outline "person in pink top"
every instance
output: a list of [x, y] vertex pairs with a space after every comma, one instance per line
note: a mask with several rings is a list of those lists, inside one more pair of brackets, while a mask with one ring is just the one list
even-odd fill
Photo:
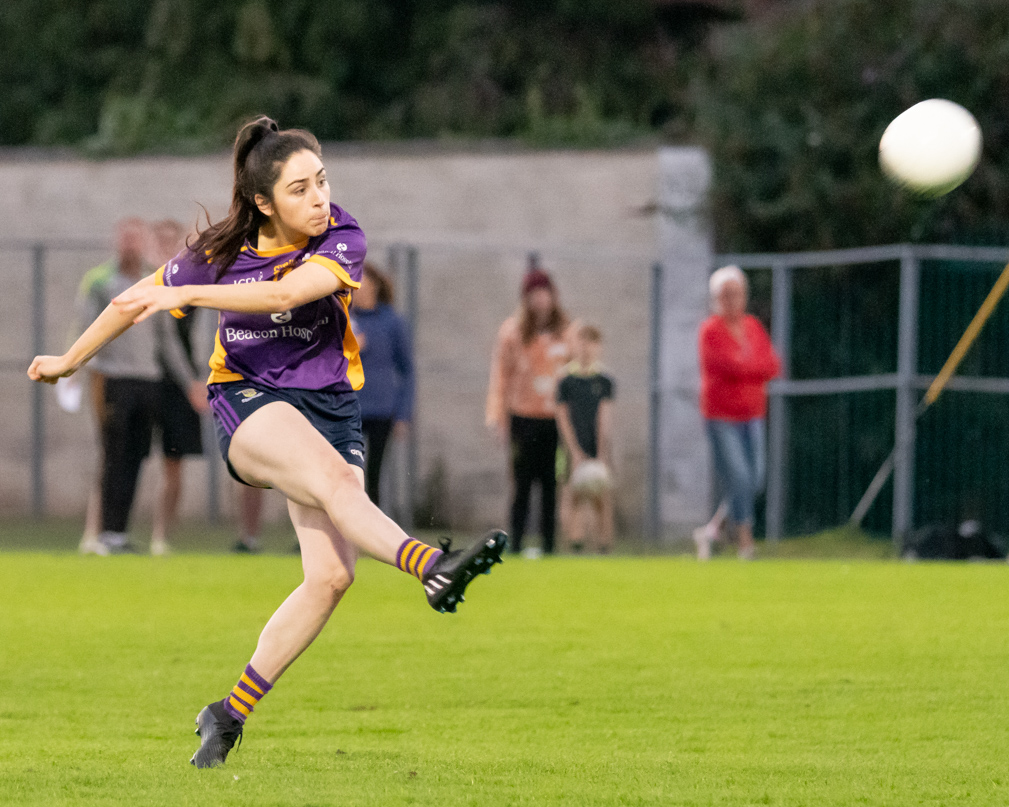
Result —
[[725, 520], [729, 519], [737, 526], [740, 559], [751, 559], [754, 555], [753, 524], [755, 499], [763, 487], [766, 467], [764, 425], [767, 407], [766, 384], [780, 373], [780, 361], [763, 326], [756, 317], [746, 313], [748, 286], [744, 273], [737, 266], [727, 266], [714, 271], [709, 282], [713, 313], [700, 325], [699, 342], [701, 382], [700, 407], [713, 453], [715, 470], [723, 498], [712, 519], [693, 533], [699, 559], [706, 560]]
[[532, 484], [540, 482], [542, 511], [541, 524], [543, 553], [550, 554], [554, 551], [556, 496], [556, 457], [558, 446], [556, 415], [557, 384], [562, 370], [571, 359], [569, 319], [559, 305], [556, 289], [550, 276], [539, 267], [537, 256], [531, 255], [528, 270], [523, 280], [519, 310], [503, 323], [499, 331], [492, 361], [485, 421], [503, 443], [510, 443], [514, 496], [511, 508], [511, 550], [520, 552], [527, 521]]

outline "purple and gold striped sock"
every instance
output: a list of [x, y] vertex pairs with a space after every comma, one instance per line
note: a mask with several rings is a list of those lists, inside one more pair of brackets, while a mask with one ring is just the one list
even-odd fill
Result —
[[430, 567], [444, 552], [415, 539], [407, 539], [400, 547], [396, 556], [396, 567], [412, 575], [423, 581], [424, 575]]
[[249, 664], [225, 702], [225, 710], [233, 717], [243, 724], [263, 696], [272, 689], [272, 685], [259, 675]]

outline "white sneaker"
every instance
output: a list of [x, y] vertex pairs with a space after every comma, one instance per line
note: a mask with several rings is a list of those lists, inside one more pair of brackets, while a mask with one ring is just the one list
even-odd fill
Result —
[[169, 554], [171, 550], [167, 541], [163, 539], [152, 538], [150, 545], [150, 554], [153, 556], [164, 556]]
[[712, 550], [712, 546], [718, 534], [711, 530], [707, 524], [694, 530], [692, 536], [696, 546], [697, 558], [700, 561], [706, 561], [711, 558]]
[[136, 554], [137, 551], [130, 541], [128, 533], [124, 532], [105, 531], [98, 536], [98, 540], [105, 548], [108, 554], [114, 555], [125, 554]]
[[109, 555], [109, 549], [95, 536], [84, 535], [79, 544], [78, 550], [80, 554], [84, 555], [95, 554], [93, 555], [105, 556]]

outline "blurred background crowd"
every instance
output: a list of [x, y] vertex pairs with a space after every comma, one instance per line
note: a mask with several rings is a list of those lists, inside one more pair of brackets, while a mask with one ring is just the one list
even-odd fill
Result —
[[[18, 312], [0, 369], [10, 376], [7, 405], [16, 414], [0, 455], [9, 482], [0, 497], [6, 515], [89, 512], [83, 540], [94, 550], [131, 543], [125, 526], [145, 449], [108, 463], [115, 444], [151, 444], [147, 426], [116, 439], [101, 415], [91, 426], [67, 420], [13, 382], [33, 347], [63, 341], [68, 318], [94, 316], [111, 268], [130, 277], [136, 252], [146, 269], [160, 264], [194, 229], [200, 203], [218, 215], [227, 189], [226, 150], [240, 121], [262, 112], [323, 139], [337, 200], [360, 219], [371, 240], [370, 283], [354, 299], [372, 397], [365, 415], [373, 456], [390, 458], [370, 471], [368, 491], [402, 522], [440, 531], [509, 522], [518, 547], [555, 549], [555, 510], [564, 547], [607, 550], [616, 538], [693, 538], [701, 556], [717, 545], [723, 520], [741, 522], [740, 554], [766, 532], [763, 480], [781, 489], [775, 530], [796, 534], [843, 524], [895, 440], [896, 385], [795, 398], [768, 415], [765, 394], [775, 375], [787, 380], [914, 377], [934, 374], [986, 292], [1009, 238], [1009, 128], [1003, 111], [1009, 98], [1009, 18], [999, 0], [516, 0], [355, 0], [326, 4], [272, 0], [108, 0], [51, 4], [11, 0], [0, 7], [0, 189], [0, 269]], [[919, 427], [908, 529], [973, 519], [1009, 533], [1009, 469], [997, 448], [1009, 438], [1003, 362], [1009, 319], [1000, 309], [962, 372], [987, 382], [959, 392]], [[970, 182], [940, 200], [921, 200], [889, 186], [876, 166], [879, 135], [896, 113], [929, 96], [951, 98], [974, 112], [984, 133], [984, 159]], [[228, 515], [237, 550], [256, 550], [261, 521], [275, 515], [268, 499], [226, 494], [212, 468], [201, 466], [188, 489], [179, 475], [203, 439], [190, 427], [183, 445], [162, 441], [163, 467], [138, 495], [156, 547], [166, 546], [180, 495], [183, 518]], [[995, 249], [976, 259], [922, 259], [916, 264], [913, 367], [899, 369], [906, 273], [893, 257], [854, 264], [842, 255], [792, 275], [782, 298], [772, 288], [773, 254], [907, 243], [968, 245]], [[732, 421], [762, 424], [742, 444], [750, 454], [747, 486], [733, 484], [727, 437], [710, 424], [728, 411], [709, 397], [721, 324], [744, 345], [760, 343], [764, 361], [752, 405]], [[198, 428], [209, 319], [190, 333], [163, 326], [126, 376], [189, 408]], [[582, 514], [565, 482], [595, 453], [605, 455], [607, 493]], [[590, 417], [596, 436], [571, 420], [585, 379], [597, 374], [609, 385]], [[97, 392], [117, 372], [97, 361], [86, 399], [100, 415], [108, 400]], [[69, 454], [101, 468], [92, 481], [59, 479]], [[883, 496], [865, 526], [890, 533], [898, 504]], [[526, 352], [549, 369], [549, 390], [521, 368]], [[738, 276], [708, 287], [711, 271], [737, 262]], [[721, 297], [739, 287], [745, 300], [735, 320]], [[47, 482], [70, 492], [40, 507]], [[762, 441], [764, 417], [786, 428]], [[112, 255], [103, 280], [84, 272]], [[28, 484], [27, 456], [44, 450]], [[119, 398], [153, 400], [137, 387]], [[166, 426], [152, 403], [146, 420]]]

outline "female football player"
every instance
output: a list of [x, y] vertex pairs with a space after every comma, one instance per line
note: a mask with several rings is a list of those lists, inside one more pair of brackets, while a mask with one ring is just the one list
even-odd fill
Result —
[[277, 488], [285, 494], [302, 553], [304, 581], [280, 606], [264, 628], [249, 664], [229, 696], [204, 708], [196, 718], [201, 745], [190, 762], [200, 768], [223, 764], [256, 704], [316, 637], [351, 584], [358, 550], [416, 576], [424, 585], [430, 605], [439, 611], [454, 611], [469, 581], [498, 562], [507, 537], [497, 530], [464, 551], [438, 550], [406, 535], [370, 501], [364, 489], [364, 455], [356, 393], [364, 379], [348, 314], [352, 291], [360, 286], [366, 247], [364, 235], [354, 218], [331, 201], [318, 141], [308, 131], [279, 129], [275, 122], [263, 116], [241, 128], [235, 141], [233, 198], [228, 216], [199, 233], [194, 243], [160, 269], [117, 297], [63, 356], [37, 356], [27, 372], [32, 380], [50, 383], [75, 372], [105, 344], [160, 309], [181, 317], [197, 306], [220, 311], [215, 350], [210, 360], [209, 396], [221, 451], [233, 476], [246, 485]]

